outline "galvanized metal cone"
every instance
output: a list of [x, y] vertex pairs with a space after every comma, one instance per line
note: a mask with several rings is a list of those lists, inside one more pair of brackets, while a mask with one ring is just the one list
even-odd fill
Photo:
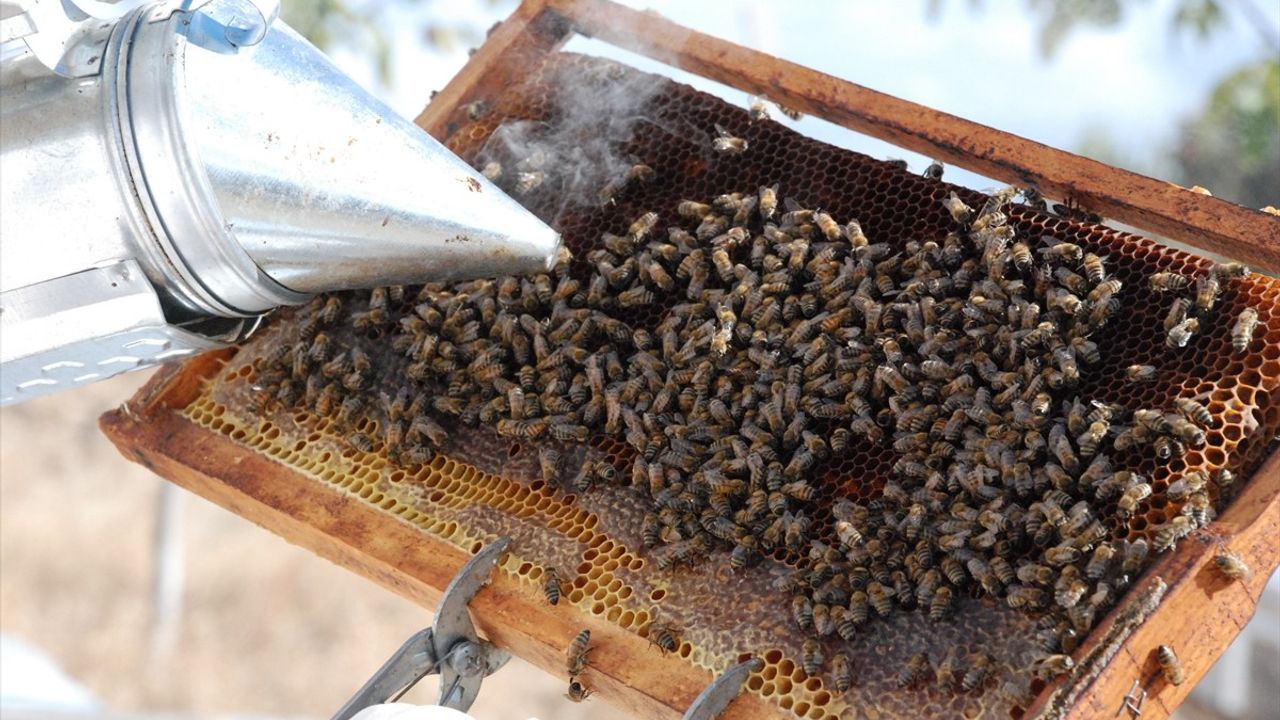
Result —
[[219, 55], [194, 46], [186, 46], [187, 141], [205, 166], [227, 227], [252, 259], [275, 280], [291, 290], [308, 293], [339, 289], [536, 272], [546, 269], [559, 244], [559, 235], [416, 126], [393, 112], [334, 66], [327, 57], [279, 21], [262, 44], [235, 56]]

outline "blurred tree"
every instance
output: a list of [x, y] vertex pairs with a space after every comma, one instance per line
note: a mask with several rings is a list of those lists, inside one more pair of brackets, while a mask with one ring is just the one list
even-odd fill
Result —
[[[1149, 3], [1149, 0], [1025, 0], [1027, 11], [1038, 18], [1039, 49], [1044, 59], [1052, 59], [1073, 30], [1083, 26], [1105, 28], [1120, 24], [1129, 8]], [[1274, 27], [1267, 12], [1253, 0], [1175, 0], [1170, 13], [1170, 28], [1175, 34], [1192, 33], [1203, 41], [1230, 24], [1224, 6], [1231, 6], [1242, 16], [1272, 53], [1280, 53], [1280, 29]], [[936, 21], [946, 0], [926, 0], [926, 17]], [[985, 0], [966, 0], [970, 8], [985, 10]]]
[[[1175, 183], [1207, 187], [1216, 195], [1250, 207], [1280, 204], [1280, 29], [1266, 9], [1253, 0], [1174, 0], [1169, 15], [1169, 30], [1174, 37], [1189, 33], [1201, 42], [1230, 27], [1232, 13], [1240, 16], [1259, 38], [1260, 58], [1220, 79], [1198, 113], [1182, 122], [1177, 140], [1167, 153]], [[1121, 24], [1127, 11], [1150, 0], [1024, 0], [1028, 12], [1036, 17], [1040, 54], [1051, 61], [1073, 31], [1082, 27], [1106, 28]], [[1080, 141], [1080, 152], [1122, 166], [1130, 166], [1101, 128], [1091, 128]], [[936, 19], [944, 0], [927, 0], [926, 15]], [[985, 0], [967, 0], [970, 6], [985, 11]]]
[[389, 30], [382, 18], [387, 3], [372, 3], [372, 7], [355, 5], [344, 0], [290, 0], [282, 4], [282, 18], [293, 28], [322, 50], [329, 51], [339, 44], [349, 45], [373, 57], [379, 81], [389, 85], [391, 78], [391, 44]]
[[1173, 154], [1178, 167], [1176, 181], [1184, 185], [1197, 184], [1208, 188], [1217, 195], [1249, 207], [1280, 204], [1280, 60], [1264, 58], [1227, 76], [1216, 87], [1199, 113], [1183, 123], [1178, 147]]
[[[422, 28], [420, 36], [426, 46], [441, 53], [450, 54], [464, 47], [475, 47], [483, 41], [484, 29], [467, 20], [442, 19], [438, 16], [450, 14], [433, 11], [432, 5], [445, 6], [433, 0], [396, 0], [392, 2], [377, 0], [289, 0], [283, 3], [283, 20], [322, 50], [329, 51], [341, 47], [369, 55], [373, 59], [379, 81], [389, 86], [393, 78], [392, 56], [394, 48], [393, 37], [397, 21], [404, 21], [402, 9], [411, 8], [418, 17], [430, 18]], [[477, 3], [493, 7], [514, 4], [513, 0], [472, 0]], [[458, 10], [455, 4], [449, 11]], [[447, 0], [454, 4], [459, 0]]]

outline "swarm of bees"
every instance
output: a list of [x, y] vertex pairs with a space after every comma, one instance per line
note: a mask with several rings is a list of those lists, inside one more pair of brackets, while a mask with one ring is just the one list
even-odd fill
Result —
[[[1250, 272], [1248, 267], [1238, 262], [1228, 261], [1213, 265], [1209, 270], [1193, 278], [1168, 271], [1153, 273], [1148, 279], [1150, 288], [1158, 292], [1176, 294], [1164, 319], [1166, 343], [1170, 348], [1185, 348], [1192, 336], [1211, 323], [1214, 308], [1221, 293], [1224, 279], [1247, 277]], [[1244, 307], [1232, 323], [1230, 333], [1232, 348], [1238, 354], [1246, 353], [1259, 322], [1256, 308]]]
[[[828, 669], [836, 686], [850, 684], [848, 655], [824, 652], [826, 638], [852, 639], [875, 618], [915, 608], [942, 623], [971, 588], [1041, 618], [1042, 673], [1069, 672], [1068, 655], [1148, 561], [1212, 518], [1207, 478], [1183, 478], [1181, 513], [1135, 542], [1111, 540], [1111, 518], [1139, 513], [1153, 490], [1147, 479], [1112, 462], [1112, 453], [1147, 447], [1164, 459], [1204, 444], [1209, 412], [1189, 398], [1170, 408], [1131, 409], [1081, 397], [1074, 391], [1104, 352], [1092, 338], [1120, 308], [1121, 281], [1108, 275], [1104, 259], [1069, 242], [1019, 236], [1005, 210], [1019, 190], [1003, 189], [975, 208], [953, 193], [941, 205], [954, 223], [946, 237], [895, 244], [868, 236], [858, 222], [778, 197], [777, 186], [681, 202], [670, 213], [646, 212], [579, 259], [562, 253], [549, 274], [500, 278], [318, 298], [298, 315], [299, 340], [258, 363], [256, 403], [298, 406], [353, 421], [373, 409], [383, 418], [378, 439], [352, 430], [347, 442], [364, 453], [380, 444], [392, 461], [409, 465], [428, 462], [444, 439], [444, 425], [486, 426], [509, 438], [583, 443], [593, 431], [622, 437], [637, 454], [628, 472], [592, 460], [571, 479], [553, 449], [538, 451], [542, 481], [581, 493], [597, 483], [628, 483], [650, 499], [643, 536], [656, 569], [670, 571], [702, 562], [717, 549], [728, 550], [733, 569], [747, 568], [765, 555], [788, 556], [800, 565], [789, 582], [796, 624], [810, 634], [801, 659], [807, 673]], [[881, 496], [865, 505], [838, 498], [828, 514], [819, 511], [812, 469], [860, 445], [892, 448], [897, 458]], [[358, 342], [368, 336], [391, 348], [400, 359], [388, 369], [401, 381], [394, 397], [370, 398], [372, 370]], [[1177, 328], [1211, 310], [1224, 278], [1239, 272], [1221, 267], [1197, 280], [1195, 297], [1178, 299]], [[952, 684], [961, 692], [981, 687], [993, 665], [990, 656], [974, 656]], [[590, 635], [584, 631], [569, 649], [569, 673], [574, 679], [585, 665]], [[650, 639], [667, 652], [679, 644], [673, 627], [650, 626]], [[1153, 287], [1175, 292], [1191, 289], [1190, 278], [1152, 275]], [[909, 687], [931, 672], [926, 658], [901, 669]], [[361, 330], [355, 341], [339, 344], [328, 333], [344, 321]], [[721, 133], [716, 148], [730, 154], [746, 150], [747, 141]], [[626, 320], [637, 308], [658, 310], [656, 323], [639, 327]], [[563, 586], [549, 571], [544, 590], [554, 605]], [[1130, 378], [1148, 382], [1158, 369], [1134, 365]]]

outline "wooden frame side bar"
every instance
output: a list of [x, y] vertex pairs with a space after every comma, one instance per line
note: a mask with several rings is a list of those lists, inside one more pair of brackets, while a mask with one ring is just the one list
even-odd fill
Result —
[[[439, 137], [441, 115], [463, 100], [479, 75], [496, 67], [502, 72], [511, 73], [510, 55], [495, 66], [492, 61], [521, 41], [516, 36], [525, 27], [557, 27], [556, 45], [576, 31], [744, 91], [1003, 182], [1037, 188], [1049, 197], [1071, 199], [1109, 218], [1280, 274], [1280, 218], [1108, 165], [857, 85], [681, 26], [653, 12], [636, 11], [607, 0], [527, 0], [417, 121]], [[544, 42], [539, 49], [546, 52], [555, 46]]]
[[[1064, 717], [1080, 720], [1108, 717], [1129, 717], [1122, 705], [1135, 680], [1148, 694], [1143, 716], [1166, 717], [1184, 700], [1251, 619], [1270, 576], [1280, 562], [1280, 449], [1266, 460], [1225, 512], [1207, 527], [1180, 541], [1176, 549], [1159, 558], [1134, 585], [1140, 588], [1160, 577], [1169, 585], [1157, 609], [1127, 636], [1116, 637], [1110, 632], [1127, 610], [1123, 601], [1093, 631], [1075, 657], [1087, 657], [1098, 643], [1121, 642], [1118, 651], [1099, 673], [1076, 691], [1068, 707], [1052, 707], [1054, 686], [1046, 689], [1038, 698], [1039, 705], [1028, 709], [1027, 717]], [[1168, 644], [1178, 655], [1187, 677], [1178, 687], [1165, 682], [1155, 655], [1160, 644]], [[1224, 577], [1215, 567], [1214, 557], [1228, 551], [1238, 554], [1252, 570], [1245, 579], [1237, 581]]]

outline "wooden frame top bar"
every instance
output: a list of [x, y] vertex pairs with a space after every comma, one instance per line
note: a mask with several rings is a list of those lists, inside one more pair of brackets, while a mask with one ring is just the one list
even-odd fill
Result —
[[[480, 52], [491, 51], [496, 56], [513, 44], [530, 42], [519, 37], [527, 27], [556, 25], [543, 49], [550, 50], [574, 31], [637, 53], [908, 149], [1010, 184], [1035, 187], [1048, 197], [1073, 201], [1092, 212], [1218, 254], [1244, 261], [1274, 274], [1280, 274], [1280, 217], [1191, 191], [1174, 184], [1127, 171], [901, 99], [683, 27], [655, 13], [630, 9], [607, 0], [525, 0], [510, 20], [497, 30]], [[441, 129], [432, 109], [451, 108], [476, 82], [465, 68], [417, 120], [431, 132]], [[476, 61], [467, 67], [487, 65]]]

